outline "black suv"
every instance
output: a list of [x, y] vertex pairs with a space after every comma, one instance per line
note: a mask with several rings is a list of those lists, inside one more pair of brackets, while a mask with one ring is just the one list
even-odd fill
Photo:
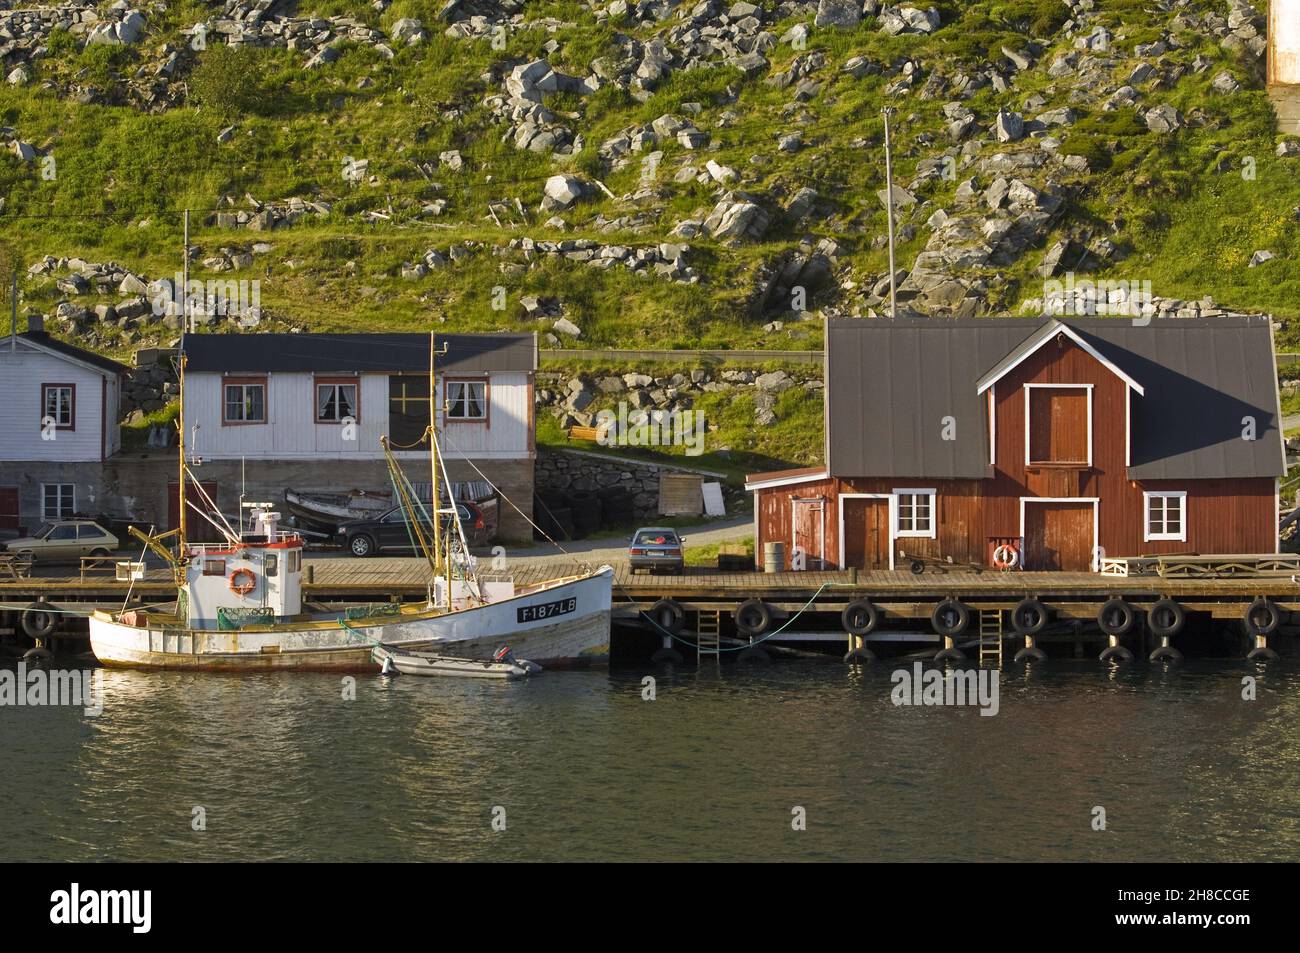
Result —
[[[387, 511], [378, 518], [345, 522], [339, 526], [336, 540], [353, 555], [360, 557], [376, 555], [382, 552], [413, 554], [418, 552], [412, 542], [414, 534], [404, 507], [398, 506]], [[484, 546], [488, 540], [488, 530], [481, 509], [473, 502], [462, 501], [457, 503], [460, 519], [470, 547]], [[442, 529], [445, 534], [453, 530], [452, 519], [444, 516]], [[427, 537], [431, 532], [431, 527], [426, 519], [420, 520]]]

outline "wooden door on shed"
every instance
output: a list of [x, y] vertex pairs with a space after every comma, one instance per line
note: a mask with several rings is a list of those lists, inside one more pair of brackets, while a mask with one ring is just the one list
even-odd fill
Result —
[[1028, 570], [1057, 570], [1087, 572], [1091, 566], [1093, 545], [1093, 502], [1046, 502], [1026, 501], [1024, 521], [1024, 568]]
[[796, 497], [791, 499], [793, 531], [793, 548], [791, 552], [791, 569], [824, 569], [824, 542], [825, 528], [824, 523], [825, 501], [822, 497], [808, 498], [800, 498]]
[[17, 531], [20, 525], [19, 518], [19, 493], [17, 487], [0, 487], [0, 530], [10, 530]]
[[845, 564], [842, 568], [855, 567], [865, 569], [890, 569], [890, 534], [889, 503], [888, 498], [859, 498], [847, 497], [842, 499]]

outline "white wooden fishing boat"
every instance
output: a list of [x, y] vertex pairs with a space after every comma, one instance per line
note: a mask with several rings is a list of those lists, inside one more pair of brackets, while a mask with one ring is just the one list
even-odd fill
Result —
[[350, 493], [306, 493], [286, 487], [284, 495], [288, 513], [309, 525], [335, 529], [342, 522], [377, 518], [395, 505], [390, 494], [369, 494], [362, 491], [354, 491]]
[[186, 669], [288, 669], [373, 670], [372, 648], [379, 643], [469, 659], [487, 659], [506, 640], [523, 656], [547, 666], [569, 666], [605, 660], [608, 655], [613, 570], [609, 566], [517, 589], [509, 579], [483, 582], [455, 578], [449, 592], [443, 576], [436, 579], [432, 602], [382, 607], [369, 613], [303, 613], [301, 601], [301, 537], [277, 529], [274, 513], [262, 513], [260, 532], [234, 543], [190, 544], [176, 611], [95, 611], [90, 618], [91, 647], [104, 665]]
[[[256, 512], [252, 530], [235, 530], [227, 519], [213, 515], [212, 501], [189, 472], [184, 455], [184, 351], [180, 357], [181, 415], [178, 421], [180, 464], [180, 524], [177, 530], [153, 537], [131, 530], [174, 566], [179, 593], [173, 610], [133, 609], [94, 612], [89, 621], [91, 647], [101, 663], [110, 666], [210, 670], [316, 669], [374, 671], [373, 649], [379, 644], [468, 660], [488, 660], [504, 641], [526, 658], [551, 667], [595, 662], [608, 658], [613, 570], [606, 566], [518, 588], [510, 577], [479, 580], [469, 552], [456, 504], [440, 495], [439, 487], [452, 490], [438, 446], [437, 428], [430, 426], [431, 505], [423, 503], [383, 441], [396, 498], [413, 515], [410, 524], [430, 565], [429, 596], [423, 604], [390, 605], [343, 612], [304, 613], [301, 594], [303, 537], [279, 527], [279, 515], [268, 502], [243, 504]], [[220, 543], [189, 543], [185, 538], [186, 488], [189, 483], [209, 507], [192, 506], [226, 538]], [[173, 534], [179, 539], [175, 555], [162, 542]], [[432, 334], [430, 392], [434, 394]]]
[[526, 660], [516, 660], [512, 654], [499, 652], [491, 659], [467, 659], [380, 644], [372, 650], [373, 660], [380, 665], [382, 674], [407, 674], [421, 676], [442, 676], [518, 680], [541, 670], [541, 666]]

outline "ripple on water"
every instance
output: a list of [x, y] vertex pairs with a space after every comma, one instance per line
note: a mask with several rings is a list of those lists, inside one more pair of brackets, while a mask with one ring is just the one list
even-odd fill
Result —
[[[1262, 674], [1257, 702], [1241, 700], [1241, 677], [1261, 671], [1243, 664], [1193, 663], [1167, 671], [1136, 665], [1119, 671], [1063, 661], [1031, 672], [1011, 668], [1001, 682], [999, 715], [983, 718], [973, 709], [895, 707], [890, 700], [892, 664], [860, 668], [800, 661], [761, 667], [655, 668], [657, 700], [642, 701], [642, 670], [545, 674], [522, 684], [358, 676], [355, 701], [345, 701], [338, 676], [304, 674], [206, 675], [106, 671], [104, 713], [93, 719], [74, 709], [0, 708], [2, 860], [827, 859], [936, 860], [1193, 860], [1290, 859], [1300, 853], [1299, 743], [1300, 676], [1283, 665]], [[790, 829], [794, 807], [807, 810], [807, 831]], [[1093, 808], [1106, 808], [1107, 831], [1091, 830]], [[492, 831], [493, 808], [505, 808], [507, 831]], [[206, 831], [191, 829], [196, 807], [206, 814]]]

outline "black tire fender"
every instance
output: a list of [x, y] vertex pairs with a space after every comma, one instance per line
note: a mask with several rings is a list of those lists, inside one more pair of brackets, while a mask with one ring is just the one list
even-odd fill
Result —
[[1049, 609], [1039, 600], [1032, 597], [1026, 597], [1012, 609], [1011, 619], [1013, 627], [1018, 634], [1031, 636], [1036, 635], [1046, 626], [1049, 616]]
[[760, 599], [749, 599], [741, 603], [734, 612], [734, 620], [738, 630], [741, 634], [751, 637], [761, 636], [770, 629], [772, 622], [772, 609]]
[[932, 612], [931, 621], [936, 632], [940, 635], [946, 637], [954, 637], [960, 634], [969, 626], [971, 613], [969, 608], [958, 600], [950, 597], [939, 603]]
[[42, 639], [47, 637], [55, 630], [57, 623], [57, 617], [53, 606], [47, 602], [39, 601], [33, 603], [23, 610], [21, 618], [21, 624], [24, 632], [30, 637], [36, 639]]
[[1186, 611], [1179, 603], [1172, 599], [1162, 598], [1153, 605], [1148, 616], [1148, 620], [1151, 630], [1156, 636], [1164, 638], [1172, 637], [1182, 630], [1186, 620]]
[[842, 611], [841, 616], [842, 627], [846, 633], [856, 636], [865, 636], [878, 627], [880, 620], [880, 611], [867, 599], [852, 600]]
[[1281, 622], [1281, 612], [1275, 602], [1262, 596], [1249, 605], [1244, 614], [1244, 621], [1249, 634], [1253, 636], [1267, 636], [1276, 631]]
[[1136, 618], [1136, 614], [1132, 606], [1124, 599], [1117, 597], [1108, 600], [1098, 611], [1097, 620], [1098, 626], [1105, 635], [1118, 637], [1126, 635], [1133, 627]]
[[679, 603], [669, 598], [663, 598], [654, 603], [647, 614], [653, 623], [669, 634], [676, 635], [681, 631], [685, 618], [685, 613]]

